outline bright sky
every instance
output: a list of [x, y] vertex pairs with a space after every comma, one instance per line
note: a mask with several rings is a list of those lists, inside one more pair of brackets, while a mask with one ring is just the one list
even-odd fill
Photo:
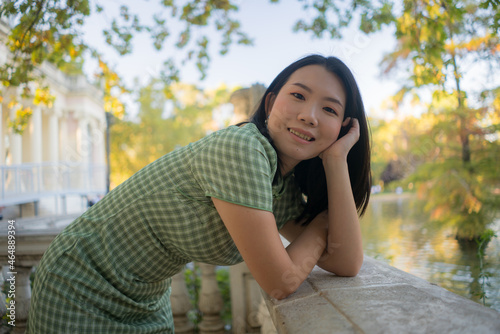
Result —
[[[267, 0], [240, 1], [238, 14], [233, 16], [241, 21], [243, 30], [254, 39], [254, 46], [244, 46], [232, 45], [228, 54], [221, 57], [218, 53], [218, 39], [212, 38], [211, 43], [212, 51], [210, 55], [212, 60], [205, 81], [199, 81], [199, 73], [192, 63], [181, 68], [181, 81], [192, 83], [204, 88], [215, 88], [221, 83], [225, 83], [229, 86], [249, 86], [255, 83], [261, 83], [267, 86], [281, 70], [294, 61], [310, 53], [317, 53], [336, 56], [343, 60], [352, 70], [360, 88], [368, 115], [381, 117], [380, 106], [384, 99], [392, 95], [400, 86], [394, 81], [387, 78], [381, 78], [378, 65], [384, 53], [389, 52], [395, 43], [391, 33], [387, 31], [366, 37], [354, 27], [345, 31], [343, 40], [313, 39], [310, 34], [293, 32], [292, 28], [297, 19], [309, 17], [298, 1], [282, 0], [277, 4], [272, 4]], [[134, 54], [121, 57], [104, 43], [101, 30], [106, 24], [105, 17], [92, 17], [88, 22], [85, 38], [91, 44], [105, 51], [106, 58], [116, 65], [115, 70], [123, 76], [128, 84], [132, 84], [134, 78], [140, 78], [143, 83], [161, 67], [164, 60], [171, 54], [181, 54], [179, 50], [168, 46], [159, 52], [152, 47], [150, 38], [145, 35], [134, 37]], [[141, 17], [150, 18], [155, 11], [156, 1], [113, 1], [106, 4], [112, 3], [118, 6], [122, 3], [129, 4], [131, 13], [139, 13]], [[174, 41], [177, 36], [174, 31], [168, 40]], [[109, 21], [112, 14], [106, 6]], [[181, 30], [183, 26], [171, 28]]]

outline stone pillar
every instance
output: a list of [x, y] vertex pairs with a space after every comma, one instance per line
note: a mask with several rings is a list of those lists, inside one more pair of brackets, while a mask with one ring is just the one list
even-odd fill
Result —
[[[5, 278], [5, 284], [7, 284], [7, 291], [9, 291], [9, 284], [13, 277], [15, 281], [15, 326], [11, 333], [14, 334], [21, 334], [25, 332], [27, 323], [30, 304], [31, 295], [30, 280], [30, 276], [32, 271], [32, 267], [22, 267], [16, 266], [14, 276], [8, 275]], [[7, 314], [9, 314], [9, 309], [9, 305], [7, 305]]]
[[62, 188], [62, 181], [58, 178], [60, 177], [59, 172], [60, 172], [58, 163], [60, 155], [59, 152], [59, 143], [58, 139], [59, 135], [59, 126], [58, 115], [55, 109], [46, 110], [46, 114], [48, 117], [48, 122], [46, 132], [48, 136], [45, 148], [47, 154], [44, 154], [44, 159], [46, 159], [51, 163], [50, 166], [45, 166], [42, 170], [42, 186], [45, 191], [60, 191]]
[[199, 308], [202, 313], [203, 318], [199, 326], [200, 332], [201, 334], [210, 333], [224, 333], [224, 324], [220, 315], [223, 305], [222, 297], [217, 284], [215, 270], [215, 266], [210, 264], [198, 263], [201, 270], [201, 290], [199, 300]]
[[175, 330], [176, 333], [194, 333], [194, 325], [188, 320], [187, 314], [192, 308], [187, 289], [184, 277], [184, 267], [182, 271], [173, 276], [171, 285], [172, 289], [170, 297]]
[[[96, 158], [95, 163], [102, 166], [106, 164], [106, 144], [105, 139], [106, 123], [104, 122], [98, 121], [96, 125], [96, 133], [94, 136], [96, 139], [95, 145], [96, 151]], [[96, 134], [99, 133], [99, 135]]]
[[42, 163], [42, 111], [40, 107], [37, 107], [33, 112], [31, 119], [31, 124], [30, 128], [31, 136], [31, 159], [33, 163]]
[[[7, 265], [3, 265], [1, 266], [0, 279], [0, 286], [3, 286], [5, 281], [5, 277], [4, 272], [8, 272], [9, 270]], [[2, 318], [5, 314], [6, 316], [7, 308], [6, 303], [2, 302], [0, 302], [0, 315]], [[2, 301], [6, 301], [6, 297], [2, 290], [1, 292], [0, 290], [0, 297]]]
[[[10, 148], [12, 159], [12, 164], [21, 164], [22, 162], [22, 136], [11, 131], [10, 136]], [[13, 109], [11, 109], [10, 114], [11, 119], [15, 119], [16, 115], [16, 111]]]
[[[68, 118], [60, 111], [58, 119], [58, 127], [59, 133], [57, 137], [58, 145], [57, 144], [58, 152], [58, 160], [56, 164], [52, 165], [51, 172], [54, 177], [54, 180], [52, 184], [56, 185], [57, 189], [62, 190], [69, 186], [70, 182], [69, 183], [70, 176], [68, 172], [68, 167], [65, 163], [72, 160], [73, 156], [71, 153], [74, 151], [68, 149], [70, 146], [70, 139], [68, 135]], [[63, 208], [63, 212], [67, 212], [65, 210], [66, 201], [64, 195], [61, 198], [63, 202], [62, 204]], [[59, 197], [55, 198], [56, 211], [58, 210], [59, 204]]]
[[260, 329], [260, 333], [263, 334], [277, 334], [277, 332], [276, 327], [275, 327], [268, 309], [265, 303], [265, 301], [263, 297], [261, 297], [261, 302], [259, 306], [257, 318], [261, 326]]
[[53, 111], [49, 116], [49, 127], [48, 131], [49, 135], [49, 145], [48, 149], [49, 153], [49, 160], [52, 162], [59, 162], [59, 142], [58, 138], [59, 136], [59, 132], [58, 115]]
[[60, 117], [61, 123], [60, 121], [59, 130], [59, 145], [61, 156], [61, 161], [66, 160], [68, 159], [66, 154], [65, 153], [65, 148], [68, 144], [69, 146], [68, 129], [68, 122], [67, 117]]
[[106, 122], [97, 121], [94, 137], [96, 140], [94, 144], [96, 152], [95, 159], [94, 163], [95, 163], [99, 172], [97, 178], [98, 182], [94, 183], [96, 187], [102, 189], [106, 189], [108, 177], [107, 173], [106, 148]]
[[87, 166], [90, 160], [89, 154], [91, 150], [88, 135], [88, 126], [89, 122], [85, 115], [81, 115], [79, 118], [78, 130], [77, 141], [77, 150], [80, 157], [80, 161], [82, 165]]
[[237, 334], [254, 333], [259, 331], [262, 326], [260, 305], [262, 300], [262, 296], [261, 289], [251, 274], [245, 262], [230, 266], [231, 301], [232, 313], [232, 329], [233, 333]]

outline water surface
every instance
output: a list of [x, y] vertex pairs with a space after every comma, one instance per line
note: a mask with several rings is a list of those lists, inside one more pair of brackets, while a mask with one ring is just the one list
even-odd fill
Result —
[[[482, 269], [481, 269], [476, 247], [465, 247], [459, 244], [450, 229], [440, 228], [430, 223], [425, 215], [419, 212], [414, 204], [416, 199], [405, 194], [389, 196], [385, 195], [375, 195], [371, 197], [370, 205], [361, 221], [365, 254], [387, 263], [397, 268], [429, 281], [458, 294], [482, 304], [479, 295], [483, 290], [486, 295], [486, 306], [500, 311], [500, 219], [496, 220], [490, 227], [494, 230], [497, 236], [486, 246]], [[488, 275], [487, 284], [483, 284], [481, 273]]]

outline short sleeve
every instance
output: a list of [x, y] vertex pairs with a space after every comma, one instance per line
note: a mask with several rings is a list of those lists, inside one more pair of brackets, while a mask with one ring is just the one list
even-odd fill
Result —
[[295, 177], [293, 173], [286, 176], [283, 181], [282, 190], [279, 195], [274, 198], [273, 207], [273, 212], [275, 216], [278, 228], [281, 229], [285, 223], [291, 220], [294, 220], [300, 216], [304, 209], [304, 204], [302, 198], [302, 194], [298, 186], [295, 181]]
[[277, 161], [276, 153], [266, 138], [260, 134], [254, 124], [248, 124], [241, 128], [233, 126], [221, 131], [211, 134], [203, 144], [197, 148], [192, 161], [193, 172], [206, 197], [213, 197], [221, 200], [240, 205], [272, 212], [273, 208], [272, 182], [276, 171]]

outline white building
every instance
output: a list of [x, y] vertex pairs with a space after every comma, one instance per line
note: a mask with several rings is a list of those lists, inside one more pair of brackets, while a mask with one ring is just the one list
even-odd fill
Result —
[[[45, 76], [45, 82], [50, 88], [50, 94], [56, 97], [52, 107], [31, 105], [33, 112], [28, 125], [22, 135], [14, 133], [8, 125], [8, 118], [15, 118], [16, 107], [9, 108], [8, 88], [1, 87], [4, 98], [0, 105], [0, 175], [1, 179], [0, 198], [0, 206], [3, 210], [4, 219], [22, 216], [69, 213], [85, 209], [87, 198], [103, 195], [106, 190], [106, 118], [103, 106], [102, 93], [99, 89], [93, 86], [82, 76], [76, 77], [68, 76], [45, 62], [39, 69]], [[0, 19], [0, 64], [4, 63], [10, 56], [5, 43], [9, 29], [8, 23]]]

